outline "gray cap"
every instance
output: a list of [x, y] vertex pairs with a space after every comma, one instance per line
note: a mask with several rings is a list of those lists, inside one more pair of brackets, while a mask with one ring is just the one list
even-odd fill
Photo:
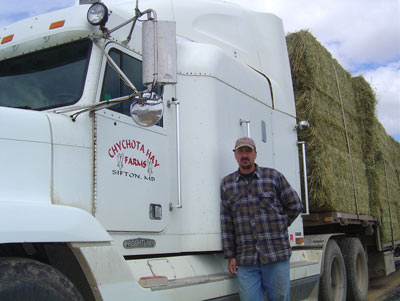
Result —
[[239, 148], [244, 147], [248, 147], [252, 149], [253, 150], [257, 149], [256, 148], [255, 144], [253, 139], [249, 137], [243, 137], [241, 138], [240, 138], [236, 141], [234, 151], [235, 151]]

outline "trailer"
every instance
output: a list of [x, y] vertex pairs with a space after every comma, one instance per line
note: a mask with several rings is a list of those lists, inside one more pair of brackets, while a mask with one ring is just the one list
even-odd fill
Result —
[[[220, 204], [219, 183], [224, 176], [237, 168], [234, 156], [228, 156], [237, 137], [251, 136], [257, 144], [257, 164], [275, 168], [283, 173], [296, 190], [300, 191], [305, 177], [300, 168], [305, 162], [299, 160], [298, 132], [307, 127], [307, 123], [297, 119], [290, 68], [282, 22], [276, 15], [258, 12], [224, 1], [145, 0], [124, 2], [81, 0], [79, 5], [31, 18], [0, 28], [0, 299], [101, 300], [238, 300], [236, 278], [230, 275], [222, 252], [219, 208]], [[346, 300], [347, 291], [361, 290], [361, 297], [368, 288], [368, 277], [366, 243], [355, 231], [361, 228], [373, 242], [379, 220], [371, 216], [349, 216], [337, 212], [327, 216], [316, 215], [307, 210], [289, 227], [289, 238], [293, 251], [290, 264], [291, 300]], [[395, 246], [377, 248], [377, 267], [385, 263], [384, 272], [390, 272]], [[341, 226], [326, 231], [326, 224]]]

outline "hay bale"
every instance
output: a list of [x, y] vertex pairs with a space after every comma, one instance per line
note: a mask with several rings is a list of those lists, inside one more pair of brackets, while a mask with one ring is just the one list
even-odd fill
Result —
[[353, 78], [344, 70], [325, 48], [307, 31], [301, 31], [287, 36], [288, 51], [291, 68], [298, 120], [306, 120], [310, 122], [311, 127], [298, 133], [299, 140], [306, 140], [310, 207], [310, 212], [336, 211], [357, 214], [356, 201], [357, 200], [359, 214], [371, 215], [379, 219], [381, 223], [380, 229], [382, 242], [387, 244], [393, 241], [400, 241], [400, 144], [388, 135], [375, 116], [376, 98], [370, 86], [361, 75]]
[[377, 172], [377, 180], [379, 187], [377, 197], [377, 202], [380, 212], [379, 212], [381, 223], [382, 242], [386, 243], [400, 240], [400, 158], [400, 144], [387, 134], [382, 125], [378, 123], [376, 129], [377, 129], [378, 149], [375, 159], [375, 165]]
[[374, 93], [370, 86], [362, 76], [359, 76], [352, 78], [352, 82], [356, 104], [359, 112], [357, 120], [359, 124], [361, 131], [363, 159], [365, 166], [368, 188], [370, 215], [375, 216], [380, 216], [379, 211], [381, 207], [378, 201], [378, 196], [380, 192], [380, 187], [377, 180], [378, 175], [375, 166], [375, 161], [378, 148], [378, 143], [377, 136], [378, 138], [377, 127], [378, 121], [375, 114], [376, 103], [376, 98]]
[[393, 233], [395, 241], [400, 241], [400, 144], [396, 141], [390, 136], [387, 136], [389, 145], [388, 152], [389, 157], [387, 171], [389, 196], [389, 200], [393, 207], [391, 211], [393, 223]]
[[376, 118], [375, 114], [376, 98], [369, 84], [360, 76], [352, 79], [359, 110], [359, 120], [363, 133], [363, 141], [364, 161], [366, 168], [368, 183], [369, 195], [370, 215], [374, 216], [380, 219], [381, 223], [381, 239], [383, 243], [400, 240], [400, 180], [399, 176], [400, 164], [400, 144], [387, 134], [383, 127]]
[[299, 120], [306, 120], [310, 122], [311, 128], [299, 133], [299, 140], [306, 140], [310, 206], [311, 212], [337, 211], [356, 214], [356, 199], [359, 214], [369, 214], [369, 205], [368, 182], [362, 147], [362, 129], [359, 124], [357, 104], [354, 99], [354, 93], [351, 75], [345, 70], [340, 65], [322, 45], [307, 31], [301, 31], [287, 36], [287, 42], [296, 102], [297, 115]]

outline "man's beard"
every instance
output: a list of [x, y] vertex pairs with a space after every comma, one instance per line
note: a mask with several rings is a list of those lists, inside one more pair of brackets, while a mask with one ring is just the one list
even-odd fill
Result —
[[[240, 167], [246, 170], [251, 169], [252, 165], [250, 163], [250, 160], [246, 158], [247, 159], [242, 159], [241, 162], [242, 163]], [[249, 162], [249, 164], [247, 165], [243, 165], [243, 162], [245, 161]]]

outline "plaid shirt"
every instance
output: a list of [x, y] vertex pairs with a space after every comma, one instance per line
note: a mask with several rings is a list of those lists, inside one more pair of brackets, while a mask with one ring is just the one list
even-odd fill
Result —
[[258, 167], [257, 165], [252, 178], [249, 182], [237, 171], [225, 177], [221, 183], [221, 217], [223, 250], [225, 258], [236, 258], [238, 265], [255, 265], [259, 263], [263, 264], [281, 261], [289, 259], [291, 254], [291, 249], [288, 237], [288, 227], [302, 211], [302, 203], [296, 192], [289, 184], [284, 176], [275, 169]]

